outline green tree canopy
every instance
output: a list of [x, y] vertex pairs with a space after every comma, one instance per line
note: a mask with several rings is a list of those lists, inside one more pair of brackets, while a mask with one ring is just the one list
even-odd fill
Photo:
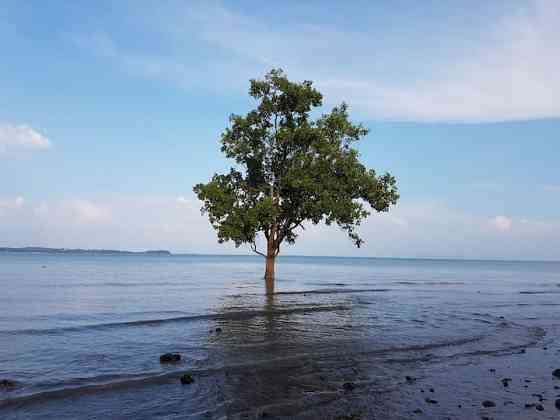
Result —
[[[290, 81], [282, 70], [272, 70], [261, 80], [251, 80], [249, 94], [258, 101], [258, 106], [244, 116], [234, 114], [230, 118], [231, 126], [222, 133], [221, 150], [227, 157], [235, 160], [236, 164], [227, 174], [215, 174], [209, 183], [196, 185], [193, 189], [203, 203], [202, 212], [207, 213], [212, 226], [216, 229], [219, 243], [231, 240], [237, 246], [246, 243], [257, 253], [272, 259], [272, 273], [266, 273], [273, 278], [274, 259], [280, 251], [282, 242], [294, 243], [306, 222], [336, 224], [345, 231], [358, 248], [363, 242], [357, 231], [360, 222], [370, 215], [370, 208], [382, 213], [397, 202], [398, 196], [395, 178], [388, 173], [379, 176], [373, 169], [367, 169], [359, 160], [359, 155], [352, 145], [368, 133], [367, 128], [349, 121], [347, 105], [343, 103], [315, 120], [310, 117], [312, 109], [322, 106], [322, 95], [312, 86], [312, 82], [295, 83]], [[267, 251], [257, 249], [257, 238], [261, 233], [266, 239]]]

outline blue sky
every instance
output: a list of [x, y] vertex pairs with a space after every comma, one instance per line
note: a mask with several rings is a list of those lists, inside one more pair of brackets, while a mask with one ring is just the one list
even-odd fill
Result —
[[398, 178], [402, 200], [390, 214], [372, 217], [362, 230], [367, 246], [357, 252], [336, 228], [317, 227], [307, 230], [300, 243], [285, 252], [294, 254], [492, 258], [560, 259], [560, 174], [557, 161], [560, 154], [560, 50], [560, 3], [552, 1], [441, 2], [281, 2], [272, 10], [260, 2], [110, 1], [4, 1], [0, 13], [0, 180], [0, 246], [40, 245], [73, 247], [160, 248], [191, 252], [236, 252], [232, 247], [218, 245], [191, 191], [193, 185], [228, 167], [220, 155], [218, 140], [231, 112], [243, 113], [253, 105], [247, 94], [248, 80], [281, 66], [293, 80], [312, 79], [325, 96], [325, 110], [344, 100], [350, 104], [352, 118], [372, 130], [359, 147], [364, 163], [381, 171], [388, 170]]

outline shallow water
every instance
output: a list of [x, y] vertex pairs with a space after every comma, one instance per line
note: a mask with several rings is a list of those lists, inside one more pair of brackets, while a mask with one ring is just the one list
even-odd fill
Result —
[[[268, 298], [263, 295], [263, 259], [250, 257], [200, 256], [112, 256], [0, 254], [0, 377], [17, 381], [16, 389], [0, 390], [0, 418], [168, 418], [345, 418], [410, 418], [412, 409], [423, 404], [424, 395], [403, 378], [409, 375], [443, 385], [442, 398], [450, 400], [435, 407], [422, 407], [424, 415], [437, 408], [443, 417], [456, 403], [452, 387], [461, 386], [467, 396], [469, 387], [494, 389], [494, 380], [485, 385], [481, 374], [448, 375], [447, 370], [468, 367], [471, 373], [490, 363], [506, 366], [519, 350], [556, 345], [560, 315], [560, 263], [284, 257], [278, 261], [277, 294]], [[159, 355], [166, 352], [180, 352], [184, 359], [175, 365], [160, 365]], [[178, 378], [185, 372], [192, 372], [196, 383], [181, 387]], [[516, 369], [531, 369], [531, 350], [528, 357], [517, 362]], [[510, 414], [513, 408], [508, 404], [498, 411]]]

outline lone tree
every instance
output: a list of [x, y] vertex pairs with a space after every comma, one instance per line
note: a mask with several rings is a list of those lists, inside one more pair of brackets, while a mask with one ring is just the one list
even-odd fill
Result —
[[[322, 105], [322, 95], [312, 85], [311, 81], [296, 83], [289, 81], [282, 69], [269, 71], [263, 80], [251, 80], [249, 94], [258, 101], [258, 106], [245, 116], [230, 115], [231, 127], [224, 131], [221, 138], [221, 150], [229, 158], [234, 159], [237, 165], [226, 174], [215, 174], [207, 184], [196, 184], [194, 191], [203, 203], [202, 212], [207, 213], [212, 226], [216, 229], [219, 243], [232, 240], [237, 247], [247, 242], [254, 252], [266, 258], [265, 280], [267, 293], [273, 293], [275, 260], [284, 241], [292, 245], [306, 222], [336, 224], [344, 230], [358, 248], [363, 243], [355, 229], [370, 214], [366, 204], [378, 212], [388, 211], [390, 205], [396, 204], [398, 197], [395, 178], [389, 174], [378, 176], [373, 169], [367, 169], [359, 160], [359, 154], [351, 145], [369, 132], [367, 128], [349, 122], [348, 107], [344, 103], [314, 121], [310, 116], [311, 110]], [[261, 233], [266, 240], [267, 248], [261, 252], [257, 247], [257, 239]]]

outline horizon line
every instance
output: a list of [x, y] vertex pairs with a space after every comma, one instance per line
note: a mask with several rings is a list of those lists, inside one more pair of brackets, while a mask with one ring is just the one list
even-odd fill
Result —
[[[175, 252], [159, 248], [132, 251], [132, 250], [101, 248], [68, 248], [62, 247], [30, 246], [18, 247], [0, 246], [0, 254], [4, 252], [18, 252], [41, 253], [52, 254], [60, 254], [69, 253], [88, 252], [100, 255], [111, 253], [118, 255], [119, 253], [131, 255], [138, 254], [163, 257], [168, 256], [198, 256], [221, 257], [264, 257], [250, 253], [209, 253], [187, 252]], [[511, 262], [534, 263], [560, 263], [560, 260], [548, 259], [517, 259], [493, 257], [478, 257], [472, 258], [468, 257], [448, 256], [426, 257], [428, 256], [369, 256], [325, 255], [285, 254], [279, 254], [278, 258], [329, 258], [352, 259], [376, 259], [399, 260], [453, 261], [482, 262]], [[157, 253], [163, 253], [158, 256]]]

